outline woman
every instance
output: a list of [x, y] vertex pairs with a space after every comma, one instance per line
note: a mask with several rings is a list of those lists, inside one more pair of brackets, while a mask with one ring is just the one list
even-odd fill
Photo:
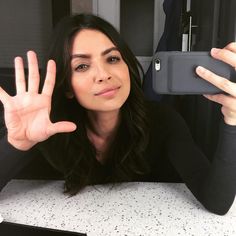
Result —
[[[198, 67], [196, 71], [198, 75], [212, 83], [229, 94], [205, 96], [211, 100], [222, 104], [222, 112], [225, 118], [220, 128], [220, 135], [218, 147], [212, 164], [196, 147], [182, 118], [171, 109], [162, 105], [144, 101], [141, 88], [140, 69], [139, 64], [119, 35], [111, 25], [98, 17], [91, 15], [82, 14], [65, 18], [56, 28], [49, 52], [46, 77], [44, 82], [40, 87], [37, 58], [35, 53], [31, 51], [27, 53], [29, 69], [29, 80], [27, 90], [23, 68], [22, 58], [15, 58], [16, 81], [16, 97], [10, 97], [4, 90], [0, 88], [0, 99], [4, 106], [6, 127], [8, 131], [6, 135], [1, 141], [1, 164], [0, 169], [2, 185], [12, 178], [13, 174], [27, 164], [29, 159], [24, 156], [35, 148], [39, 149], [51, 164], [64, 175], [66, 192], [75, 194], [86, 185], [112, 182], [133, 181], [171, 181], [170, 176], [180, 176], [197, 199], [209, 210], [218, 214], [225, 214], [229, 209], [235, 197], [236, 175], [235, 167], [236, 161], [234, 157], [236, 137], [236, 84], [218, 76], [204, 68]], [[231, 43], [223, 49], [215, 49], [211, 51], [212, 56], [236, 67], [236, 43]]]

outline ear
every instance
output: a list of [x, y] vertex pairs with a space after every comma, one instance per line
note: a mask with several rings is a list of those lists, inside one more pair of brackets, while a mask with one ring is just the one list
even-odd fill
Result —
[[74, 98], [74, 94], [70, 91], [69, 91], [65, 92], [65, 94], [66, 98], [70, 99]]

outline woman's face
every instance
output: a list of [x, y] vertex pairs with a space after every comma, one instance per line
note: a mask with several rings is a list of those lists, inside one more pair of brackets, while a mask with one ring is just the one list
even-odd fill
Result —
[[100, 112], [115, 111], [119, 110], [126, 100], [129, 95], [130, 89], [130, 79], [128, 66], [124, 61], [119, 51], [107, 36], [97, 30], [83, 29], [75, 36], [72, 47], [72, 58], [71, 62], [72, 72], [72, 76], [71, 81], [74, 94], [81, 105], [88, 110]]

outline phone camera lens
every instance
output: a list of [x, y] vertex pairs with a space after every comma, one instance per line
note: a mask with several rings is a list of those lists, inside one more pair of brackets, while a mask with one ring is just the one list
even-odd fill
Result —
[[156, 71], [160, 71], [161, 67], [161, 64], [160, 59], [156, 58], [158, 59], [155, 59], [155, 69]]

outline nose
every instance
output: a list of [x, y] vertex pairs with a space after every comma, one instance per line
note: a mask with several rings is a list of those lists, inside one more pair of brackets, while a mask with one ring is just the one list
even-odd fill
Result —
[[107, 69], [104, 65], [97, 65], [96, 67], [95, 78], [95, 82], [97, 83], [101, 83], [107, 80], [110, 80], [111, 79], [111, 75]]

